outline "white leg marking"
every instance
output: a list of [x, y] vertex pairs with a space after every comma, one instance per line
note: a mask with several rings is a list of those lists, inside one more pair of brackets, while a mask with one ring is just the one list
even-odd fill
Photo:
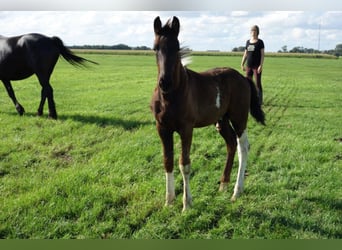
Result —
[[179, 167], [183, 177], [183, 212], [189, 208], [192, 204], [192, 198], [190, 190], [189, 180], [190, 176], [190, 169], [191, 165], [189, 164], [184, 166], [180, 164]]
[[217, 89], [216, 106], [218, 108], [220, 108], [220, 92], [219, 87], [216, 87]]
[[234, 189], [234, 193], [231, 199], [233, 201], [234, 201], [240, 196], [243, 191], [244, 180], [244, 176], [247, 163], [248, 149], [249, 145], [247, 135], [247, 130], [245, 130], [242, 134], [240, 138], [237, 139], [238, 147], [238, 151], [239, 165], [238, 174], [236, 182]]
[[165, 204], [166, 206], [171, 205], [175, 197], [175, 191], [174, 180], [174, 176], [173, 172], [169, 173], [166, 172], [165, 174], [166, 178], [166, 202]]

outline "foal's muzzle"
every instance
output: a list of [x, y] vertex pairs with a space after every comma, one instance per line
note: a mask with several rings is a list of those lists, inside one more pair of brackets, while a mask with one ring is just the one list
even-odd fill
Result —
[[166, 77], [163, 77], [159, 78], [159, 80], [158, 85], [160, 89], [163, 93], [168, 93], [172, 91], [172, 80], [169, 78]]

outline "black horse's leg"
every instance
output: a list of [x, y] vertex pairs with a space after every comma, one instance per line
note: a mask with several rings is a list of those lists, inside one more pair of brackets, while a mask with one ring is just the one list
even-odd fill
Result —
[[54, 100], [53, 95], [53, 89], [49, 82], [49, 77], [45, 77], [39, 76], [38, 75], [39, 81], [42, 87], [41, 96], [41, 101], [38, 110], [38, 115], [42, 115], [43, 113], [43, 109], [46, 98], [48, 100], [49, 116], [49, 118], [56, 119], [57, 119], [57, 114]]
[[42, 116], [43, 114], [43, 108], [45, 103], [46, 97], [42, 88], [41, 93], [41, 99], [38, 109], [37, 114], [38, 116]]
[[21, 115], [23, 115], [25, 111], [23, 107], [21, 105], [17, 100], [13, 89], [10, 81], [6, 80], [2, 80], [3, 83], [6, 89], [9, 96], [12, 100], [16, 108], [17, 112]]

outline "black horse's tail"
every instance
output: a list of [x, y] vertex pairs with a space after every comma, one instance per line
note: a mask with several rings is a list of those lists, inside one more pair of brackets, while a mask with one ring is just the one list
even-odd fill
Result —
[[60, 53], [63, 57], [66, 60], [71, 64], [75, 66], [85, 66], [85, 63], [88, 62], [95, 64], [99, 64], [95, 62], [81, 57], [76, 55], [69, 49], [64, 45], [62, 40], [60, 38], [56, 37], [52, 37], [52, 38], [56, 44], [59, 49]]
[[260, 101], [258, 96], [256, 88], [252, 80], [246, 77], [250, 85], [251, 92], [251, 96], [250, 111], [251, 115], [256, 119], [256, 121], [264, 125], [266, 125], [265, 122], [265, 115], [261, 107]]

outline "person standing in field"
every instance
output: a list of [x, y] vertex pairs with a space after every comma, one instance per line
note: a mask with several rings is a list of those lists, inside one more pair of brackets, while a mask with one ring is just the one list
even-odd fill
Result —
[[252, 26], [250, 31], [251, 37], [246, 43], [245, 50], [242, 58], [241, 65], [242, 70], [246, 72], [247, 77], [252, 80], [254, 75], [256, 86], [258, 93], [260, 104], [264, 103], [263, 102], [263, 93], [261, 81], [261, 77], [263, 68], [264, 58], [264, 43], [259, 37], [259, 27], [256, 25]]

